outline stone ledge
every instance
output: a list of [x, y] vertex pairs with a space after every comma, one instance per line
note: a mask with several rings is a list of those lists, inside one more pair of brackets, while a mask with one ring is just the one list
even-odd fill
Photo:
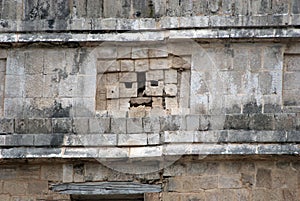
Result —
[[[47, 134], [44, 139], [46, 140], [48, 135], [65, 133], [66, 134], [84, 134], [135, 134], [155, 134], [152, 136], [148, 136], [150, 140], [154, 140], [153, 143], [156, 143], [157, 134], [166, 131], [214, 131], [227, 130], [238, 131], [242, 130], [246, 132], [253, 131], [296, 131], [300, 130], [300, 115], [297, 113], [250, 113], [248, 114], [209, 115], [174, 115], [162, 117], [121, 118], [106, 117], [88, 118], [53, 118], [17, 119], [0, 118], [0, 135], [15, 134]], [[140, 123], [132, 123], [133, 119]]]
[[169, 39], [239, 39], [256, 39], [285, 38], [300, 38], [300, 28], [269, 28], [231, 28], [195, 29], [168, 30], [150, 31], [140, 31], [119, 33], [115, 32], [111, 33], [71, 33], [67, 32], [61, 33], [38, 33], [40, 34], [32, 33], [0, 33], [0, 43], [15, 43], [38, 42], [108, 42], [147, 42], [145, 41], [156, 42], [163, 41]]
[[199, 144], [187, 143], [185, 144], [169, 144], [161, 146], [151, 147], [142, 147], [138, 148], [134, 147], [130, 148], [123, 147], [119, 148], [114, 147], [92, 148], [82, 148], [78, 147], [70, 148], [41, 148], [27, 147], [29, 148], [21, 147], [17, 148], [1, 149], [0, 155], [0, 159], [41, 159], [45, 158], [70, 159], [90, 159], [94, 158], [99, 160], [106, 159], [119, 159], [123, 158], [132, 159], [144, 158], [162, 160], [164, 156], [198, 155], [203, 155], [204, 158], [207, 155], [298, 155], [300, 152], [300, 144], [221, 144]]
[[228, 15], [195, 16], [189, 17], [162, 17], [157, 19], [151, 18], [130, 19], [124, 18], [82, 18], [63, 20], [55, 20], [51, 26], [49, 26], [50, 20], [37, 20], [33, 21], [13, 20], [1, 20], [0, 28], [0, 32], [19, 32], [64, 31], [135, 31], [150, 30], [154, 31], [166, 29], [202, 28], [200, 29], [227, 27], [225, 28], [250, 27], [286, 27], [300, 25], [300, 18], [298, 14], [292, 15], [285, 14], [273, 15], [263, 15], [252, 15], [247, 16], [239, 15], [234, 16]]
[[[218, 144], [240, 144], [249, 143], [253, 144], [270, 143], [278, 144], [293, 143], [300, 143], [300, 131], [266, 131], [226, 130], [221, 130], [217, 131], [165, 131], [161, 133], [153, 134], [142, 133], [134, 134], [82, 134], [78, 135], [74, 134], [22, 134], [0, 135], [0, 147], [80, 147], [147, 147], [151, 147], [157, 145], [191, 143], [200, 143], [209, 145]], [[149, 139], [156, 135], [154, 139]]]

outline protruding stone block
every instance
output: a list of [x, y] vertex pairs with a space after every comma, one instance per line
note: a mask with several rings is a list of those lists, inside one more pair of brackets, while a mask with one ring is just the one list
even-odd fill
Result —
[[128, 118], [127, 121], [127, 133], [142, 133], [144, 132], [143, 127], [142, 118]]
[[119, 97], [119, 85], [107, 85], [106, 88], [107, 89], [106, 96], [108, 99], [118, 99]]
[[165, 69], [169, 69], [168, 63], [168, 59], [150, 59], [150, 69], [154, 70]]
[[134, 60], [123, 60], [119, 61], [121, 62], [121, 71], [124, 72], [130, 71], [134, 71], [134, 66], [135, 68], [134, 64]]
[[165, 70], [164, 73], [164, 80], [166, 84], [176, 84], [177, 82], [177, 70], [171, 69], [169, 70]]
[[158, 81], [158, 82], [153, 84], [153, 82], [149, 81], [146, 82], [146, 87], [145, 94], [148, 96], [161, 96], [163, 95], [163, 91], [164, 85], [163, 81]]
[[149, 70], [149, 60], [147, 59], [139, 59], [134, 61], [135, 65], [135, 71], [138, 72], [145, 72]]
[[137, 83], [130, 82], [126, 82], [124, 83], [120, 83], [119, 88], [119, 97], [122, 98], [132, 98], [137, 97]]
[[166, 84], [164, 90], [167, 96], [176, 96], [177, 94], [177, 85], [173, 84]]

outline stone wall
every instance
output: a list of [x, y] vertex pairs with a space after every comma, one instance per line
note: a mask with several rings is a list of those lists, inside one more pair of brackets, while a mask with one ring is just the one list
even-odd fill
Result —
[[[299, 43], [300, 5], [298, 0], [203, 0], [199, 1], [185, 0], [70, 0], [64, 1], [28, 0], [0, 1], [0, 200], [15, 201], [79, 201], [92, 199], [83, 195], [84, 189], [79, 189], [79, 195], [64, 194], [65, 190], [56, 186], [70, 184], [69, 187], [99, 182], [132, 182], [138, 184], [148, 184], [162, 189], [160, 193], [145, 193], [145, 200], [175, 200], [179, 201], [192, 200], [299, 200], [300, 179], [298, 155], [300, 151], [300, 48]], [[107, 195], [96, 195], [97, 200], [108, 199]]]
[[251, 201], [270, 200], [284, 201], [283, 200], [295, 201], [299, 200], [300, 171], [299, 167], [300, 163], [295, 157], [266, 157], [262, 158], [240, 157], [229, 157], [221, 159], [217, 157], [209, 157], [201, 160], [198, 156], [183, 157], [175, 163], [168, 167], [157, 172], [142, 174], [128, 174], [116, 171], [94, 161], [53, 161], [50, 163], [43, 161], [39, 163], [32, 161], [30, 163], [22, 162], [9, 163], [1, 165], [0, 179], [1, 183], [0, 188], [0, 198], [4, 201], [14, 201], [21, 200], [36, 201], [34, 200], [43, 201], [49, 200], [58, 201], [66, 201], [70, 200], [70, 195], [58, 194], [48, 189], [55, 184], [72, 182], [79, 183], [83, 182], [120, 181], [133, 181], [148, 184], [161, 184], [163, 189], [161, 193], [149, 194], [145, 197], [145, 201], [172, 200], [180, 201], [189, 200], [199, 200], [203, 201], [222, 200], [230, 200], [234, 201], [243, 200]]
[[10, 1], [2, 0], [0, 4], [1, 15], [0, 32], [52, 31], [63, 31], [70, 30], [75, 31], [86, 30], [96, 30], [100, 31], [107, 30], [153, 30], [181, 28], [199, 28], [222, 27], [255, 27], [259, 26], [270, 27], [285, 27], [299, 25], [300, 14], [299, 3], [297, 0], [285, 0], [277, 1], [267, 0], [261, 1], [255, 0], [251, 1], [239, 0], [203, 0], [199, 1], [181, 0], [168, 1], [166, 0], [143, 0], [139, 1], [123, 0], [86, 0], [82, 1], [76, 0], [58, 1], [32, 0]]
[[227, 114], [250, 114], [297, 113], [299, 105], [298, 81], [299, 69], [299, 46], [286, 43], [230, 43], [220, 43], [202, 44], [191, 41], [160, 44], [151, 43], [144, 45], [123, 43], [113, 44], [105, 43], [95, 47], [61, 48], [13, 48], [8, 50], [2, 49], [3, 56], [2, 85], [2, 117], [9, 118], [61, 118], [106, 116], [123, 117], [135, 117], [156, 116], [198, 114], [214, 115]]

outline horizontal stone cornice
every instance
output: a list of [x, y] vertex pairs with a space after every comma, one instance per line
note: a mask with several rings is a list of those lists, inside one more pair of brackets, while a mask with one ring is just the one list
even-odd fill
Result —
[[246, 39], [250, 40], [257, 39], [295, 39], [300, 38], [300, 29], [291, 27], [289, 28], [230, 28], [198, 29], [187, 29], [171, 30], [149, 31], [139, 31], [117, 32], [102, 33], [98, 32], [84, 33], [75, 32], [49, 33], [42, 32], [34, 33], [0, 33], [0, 43], [24, 43], [43, 42], [48, 43], [56, 42], [67, 43], [76, 42], [80, 43], [89, 42], [150, 42], [157, 42], [167, 40], [194, 39]]

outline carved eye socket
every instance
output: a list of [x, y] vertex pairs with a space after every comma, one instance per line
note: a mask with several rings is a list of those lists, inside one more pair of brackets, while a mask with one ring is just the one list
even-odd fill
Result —
[[140, 17], [141, 16], [141, 12], [139, 11], [138, 10], [135, 14], [136, 17]]
[[153, 80], [149, 81], [151, 82], [151, 86], [158, 86], [158, 81]]
[[125, 82], [125, 87], [128, 88], [132, 88], [133, 83], [131, 82]]

